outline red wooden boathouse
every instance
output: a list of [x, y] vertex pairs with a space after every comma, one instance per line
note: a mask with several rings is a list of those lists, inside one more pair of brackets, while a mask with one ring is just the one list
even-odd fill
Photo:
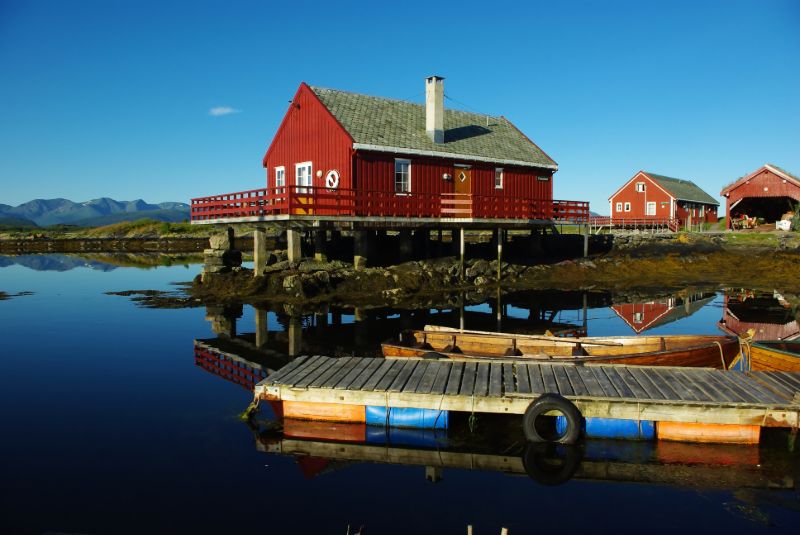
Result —
[[640, 225], [655, 221], [664, 222], [665, 226], [675, 230], [680, 227], [705, 222], [716, 222], [719, 202], [691, 181], [659, 175], [651, 172], [639, 171], [609, 198], [611, 221], [615, 226]]
[[764, 218], [768, 223], [780, 220], [783, 214], [793, 209], [800, 201], [800, 178], [772, 164], [766, 164], [757, 170], [736, 180], [721, 191], [720, 195], [726, 198], [726, 227], [731, 230], [733, 220], [740, 219], [744, 216]]
[[486, 223], [513, 225], [550, 224], [555, 220], [582, 222], [588, 219], [588, 202], [553, 200], [553, 175], [558, 166], [549, 156], [505, 118], [444, 109], [443, 77], [426, 78], [426, 105], [422, 105], [301, 84], [262, 162], [266, 170], [266, 188], [192, 199], [191, 223], [220, 223], [265, 221], [322, 224], [326, 222], [389, 223], [397, 217], [404, 223], [468, 225]]

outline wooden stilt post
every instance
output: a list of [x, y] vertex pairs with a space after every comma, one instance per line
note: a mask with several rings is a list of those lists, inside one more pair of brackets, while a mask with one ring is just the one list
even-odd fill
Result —
[[463, 227], [459, 229], [460, 255], [460, 262], [459, 266], [460, 270], [460, 280], [464, 281], [465, 269], [465, 230]]
[[501, 276], [501, 271], [502, 255], [503, 245], [505, 234], [504, 229], [498, 228], [496, 232], [497, 256], [497, 279], [499, 283]]
[[316, 261], [325, 262], [327, 261], [326, 247], [327, 237], [327, 231], [323, 229], [318, 229], [314, 231], [314, 257]]
[[288, 351], [289, 356], [293, 357], [298, 355], [302, 349], [302, 322], [300, 316], [291, 316], [289, 322], [287, 331], [289, 344]]
[[257, 227], [254, 231], [254, 276], [257, 277], [263, 275], [267, 260], [266, 233], [265, 228], [261, 227]]
[[583, 256], [584, 258], [588, 257], [589, 245], [589, 227], [588, 223], [583, 226]]

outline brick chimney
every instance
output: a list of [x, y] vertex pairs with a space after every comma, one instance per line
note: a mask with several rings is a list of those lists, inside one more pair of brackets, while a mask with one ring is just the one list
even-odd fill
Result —
[[443, 125], [444, 107], [444, 78], [437, 76], [431, 76], [426, 79], [426, 131], [429, 137], [436, 143], [444, 143], [444, 129]]

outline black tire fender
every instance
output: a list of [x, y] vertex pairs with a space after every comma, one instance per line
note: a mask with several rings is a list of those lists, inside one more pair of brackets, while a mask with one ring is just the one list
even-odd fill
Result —
[[[580, 438], [582, 423], [582, 415], [576, 406], [571, 402], [558, 394], [546, 393], [529, 405], [523, 416], [523, 430], [528, 442], [554, 442], [564, 444], [574, 444]], [[566, 430], [562, 435], [558, 435], [553, 428], [551, 433], [542, 428], [540, 417], [551, 411], [557, 411], [566, 418]]]

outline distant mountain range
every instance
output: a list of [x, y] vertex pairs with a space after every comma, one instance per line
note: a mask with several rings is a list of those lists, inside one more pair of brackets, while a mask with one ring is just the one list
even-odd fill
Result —
[[132, 201], [119, 201], [109, 198], [101, 198], [83, 202], [75, 202], [61, 198], [56, 199], [36, 199], [14, 207], [0, 203], [0, 225], [6, 226], [33, 227], [37, 226], [41, 227], [62, 224], [82, 226], [99, 226], [146, 218], [168, 222], [179, 222], [189, 219], [189, 204], [174, 202], [168, 202], [156, 204], [149, 204], [140, 199]]

